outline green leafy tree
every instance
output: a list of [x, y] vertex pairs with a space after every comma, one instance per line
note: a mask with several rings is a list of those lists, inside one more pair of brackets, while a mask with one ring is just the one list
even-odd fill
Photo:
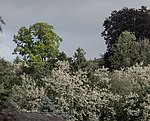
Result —
[[105, 19], [103, 24], [104, 28], [104, 32], [103, 30], [102, 35], [106, 41], [107, 47], [107, 49], [110, 49], [114, 43], [117, 43], [118, 38], [122, 32], [126, 30], [134, 33], [137, 40], [137, 41], [140, 40], [146, 39], [144, 38], [150, 39], [150, 33], [149, 29], [150, 25], [150, 10], [147, 9], [147, 7], [143, 6], [142, 5], [141, 9], [127, 8], [126, 7], [120, 10], [116, 11], [112, 11], [111, 15], [107, 18]]
[[64, 60], [67, 61], [67, 56], [65, 52], [60, 52], [58, 56], [57, 55], [57, 60], [64, 61]]
[[75, 53], [74, 54], [73, 61], [72, 65], [73, 71], [77, 71], [81, 69], [81, 70], [85, 70], [87, 66], [87, 61], [85, 57], [86, 52], [81, 48], [77, 48]]
[[46, 23], [38, 22], [40, 23], [36, 23], [30, 26], [29, 28], [23, 27], [20, 28], [17, 35], [14, 35], [14, 37], [13, 41], [15, 42], [16, 46], [16, 47], [14, 50], [14, 54], [18, 54], [22, 57], [24, 61], [28, 62], [30, 64], [40, 64], [44, 63], [48, 60], [53, 59], [57, 56], [59, 51], [58, 48], [62, 39], [55, 33], [53, 29], [54, 29], [53, 26], [51, 26]]
[[137, 45], [139, 44], [135, 41], [136, 39], [136, 37], [132, 34], [131, 33], [126, 31], [127, 32], [124, 32], [119, 36], [118, 43], [114, 44], [111, 49], [111, 53], [112, 53], [110, 57], [109, 56], [110, 68], [113, 69], [120, 69], [124, 67], [128, 67], [132, 65], [134, 65], [132, 64], [136, 62], [134, 61], [132, 56], [135, 56], [132, 54], [135, 48], [136, 49], [135, 47], [139, 46]]
[[57, 57], [59, 54], [59, 46], [62, 41], [62, 40], [54, 31], [54, 27], [46, 23], [41, 22], [31, 25], [29, 28], [23, 27], [20, 28], [17, 35], [14, 35], [14, 37], [13, 41], [15, 42], [16, 46], [13, 53], [17, 55], [21, 58], [19, 59], [23, 59], [22, 65], [21, 67], [23, 72], [32, 76], [33, 78], [38, 80], [40, 84], [44, 85], [43, 84], [41, 80], [43, 77], [50, 73], [53, 67]]
[[110, 66], [109, 65], [109, 69], [119, 69], [135, 65], [137, 63], [139, 64], [143, 62], [144, 66], [145, 65], [149, 64], [150, 60], [148, 59], [150, 55], [150, 47], [146, 41], [137, 42], [136, 39], [135, 35], [129, 32], [125, 31], [119, 36], [118, 41], [117, 43], [113, 44], [113, 45], [110, 51], [110, 56], [108, 57]]
[[109, 60], [110, 58], [113, 54], [111, 51], [114, 44], [118, 43], [118, 39], [122, 32], [127, 31], [134, 33], [137, 42], [141, 42], [142, 40], [144, 43], [146, 39], [149, 44], [150, 34], [150, 30], [149, 32], [150, 24], [150, 10], [147, 9], [147, 7], [143, 6], [139, 9], [129, 8], [124, 8], [120, 10], [116, 11], [117, 10], [113, 11], [112, 12], [110, 16], [104, 20], [103, 27], [104, 25], [104, 30], [102, 33], [102, 35], [106, 41], [107, 49], [106, 53], [104, 54], [105, 66], [105, 67], [110, 68], [111, 66], [111, 64]]

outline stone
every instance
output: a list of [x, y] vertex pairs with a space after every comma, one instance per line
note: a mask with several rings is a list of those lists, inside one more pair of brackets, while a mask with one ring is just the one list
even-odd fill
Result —
[[24, 112], [17, 109], [13, 105], [8, 103], [4, 103], [0, 102], [0, 121], [64, 121], [66, 120], [62, 119], [50, 114], [51, 113], [46, 113], [30, 112]]

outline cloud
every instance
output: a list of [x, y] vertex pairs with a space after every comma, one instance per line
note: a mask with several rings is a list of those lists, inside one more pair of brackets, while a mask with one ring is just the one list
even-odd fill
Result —
[[18, 0], [6, 0], [1, 2], [0, 7], [1, 9], [0, 14], [3, 18], [7, 24], [2, 28], [8, 36], [2, 35], [5, 36], [5, 43], [10, 43], [8, 44], [1, 45], [1, 50], [7, 50], [7, 54], [5, 55], [0, 51], [0, 56], [5, 56], [11, 58], [11, 52], [9, 56], [10, 49], [11, 51], [15, 44], [12, 41], [13, 35], [15, 35], [21, 26], [29, 26], [35, 23], [40, 21], [49, 23], [49, 24], [54, 26], [56, 32], [59, 36], [63, 38], [63, 41], [60, 47], [61, 50], [66, 51], [67, 55], [72, 56], [76, 48], [80, 47], [85, 49], [87, 58], [91, 58], [98, 57], [100, 53], [104, 53], [106, 49], [105, 42], [100, 33], [104, 30], [102, 26], [104, 19], [110, 15], [111, 11], [120, 9], [124, 7], [131, 7], [138, 8], [142, 5], [148, 6], [150, 8], [149, 0], [123, 0], [125, 1], [119, 0], [31, 0], [26, 0], [22, 1]]
[[14, 44], [10, 44], [8, 40], [7, 39], [11, 40], [10, 39], [12, 38], [8, 37], [10, 36], [5, 33], [2, 34], [1, 32], [0, 37], [0, 57], [4, 58], [9, 61], [11, 61], [16, 57], [12, 55], [13, 50], [15, 46]]

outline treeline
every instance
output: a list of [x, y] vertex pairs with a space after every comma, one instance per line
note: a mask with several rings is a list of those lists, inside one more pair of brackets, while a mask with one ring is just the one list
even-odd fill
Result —
[[63, 52], [59, 51], [59, 46], [63, 40], [54, 32], [54, 27], [46, 23], [35, 23], [28, 28], [26, 27], [21, 27], [18, 32], [14, 37], [13, 41], [15, 42], [16, 46], [13, 53], [17, 55], [16, 59], [11, 63], [1, 58], [0, 61], [0, 101], [3, 102], [7, 101], [12, 103], [18, 108], [25, 111], [48, 112], [61, 117], [70, 121], [146, 121], [150, 120], [150, 65], [149, 67], [150, 62], [149, 58], [150, 54], [150, 47], [149, 43], [150, 35], [149, 31], [150, 25], [150, 12], [146, 7], [142, 6], [140, 9], [124, 8], [118, 11], [113, 11], [109, 17], [104, 20], [104, 29], [102, 35], [106, 41], [107, 49], [105, 53], [100, 57], [94, 59], [88, 60], [85, 57], [86, 52], [81, 48], [77, 48], [73, 57], [69, 57]]

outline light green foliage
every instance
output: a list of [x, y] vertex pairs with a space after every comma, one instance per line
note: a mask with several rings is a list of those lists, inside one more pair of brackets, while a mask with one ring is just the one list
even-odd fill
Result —
[[31, 62], [33, 63], [31, 64], [42, 64], [46, 61], [50, 59], [52, 59], [56, 57], [58, 53], [58, 48], [62, 39], [54, 32], [54, 28], [46, 23], [38, 22], [40, 23], [35, 23], [35, 24], [30, 26], [29, 28], [23, 27], [20, 28], [17, 35], [15, 35], [13, 41], [15, 42], [16, 46], [16, 47], [14, 50], [14, 54], [18, 54], [23, 57], [24, 61]]
[[15, 42], [16, 46], [16, 47], [13, 54], [17, 54], [18, 56], [15, 61], [17, 61], [16, 62], [21, 60], [22, 65], [21, 68], [22, 73], [26, 73], [26, 74], [31, 76], [35, 79], [38, 79], [39, 81], [39, 85], [43, 85], [42, 78], [46, 76], [50, 73], [59, 54], [59, 46], [62, 41], [62, 39], [54, 32], [54, 28], [46, 23], [39, 22], [32, 25], [28, 28], [24, 27], [21, 27], [18, 32], [16, 36], [15, 34], [14, 37], [13, 41]]

